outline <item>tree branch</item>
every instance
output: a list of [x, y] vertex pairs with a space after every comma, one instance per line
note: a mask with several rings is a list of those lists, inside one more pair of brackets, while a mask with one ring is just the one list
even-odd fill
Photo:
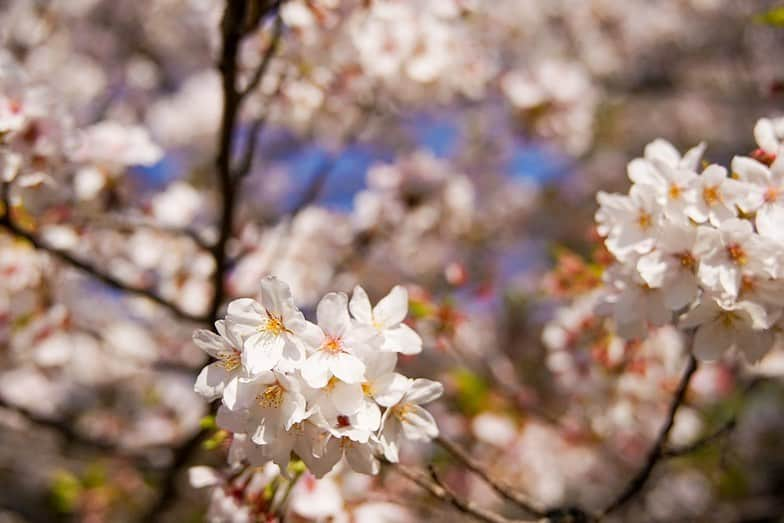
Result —
[[82, 271], [99, 281], [112, 288], [144, 297], [165, 308], [181, 319], [197, 323], [203, 323], [207, 321], [205, 317], [193, 315], [183, 310], [176, 305], [149, 289], [135, 287], [107, 273], [87, 262], [83, 261], [67, 251], [50, 246], [46, 244], [34, 235], [18, 226], [12, 219], [10, 208], [6, 203], [7, 212], [0, 219], [0, 225], [7, 229], [12, 234], [27, 241], [36, 249], [50, 254], [73, 267]]
[[[258, 86], [265, 74], [278, 47], [282, 32], [283, 24], [282, 17], [278, 8], [275, 18], [272, 38], [269, 45], [264, 54], [260, 63], [254, 72], [246, 87], [239, 93], [239, 97], [243, 99]], [[281, 2], [277, 2], [273, 8], [278, 7]]]
[[420, 473], [401, 464], [384, 461], [385, 464], [391, 465], [393, 470], [416, 484], [435, 498], [443, 502], [452, 506], [460, 512], [486, 523], [526, 523], [528, 522], [510, 520], [498, 514], [478, 506], [473, 501], [463, 500], [441, 482], [431, 465], [430, 471], [434, 481], [428, 480]]
[[477, 461], [470, 457], [467, 452], [456, 444], [448, 440], [439, 435], [434, 441], [459, 461], [469, 470], [476, 474], [503, 498], [515, 504], [527, 512], [535, 516], [540, 517], [544, 516], [544, 511], [536, 507], [534, 503], [526, 496], [491, 476], [487, 469]]
[[655, 466], [664, 455], [664, 449], [678, 410], [684, 401], [689, 383], [697, 368], [697, 362], [694, 355], [690, 353], [686, 367], [669, 407], [666, 419], [642, 467], [622, 491], [602, 512], [602, 516], [609, 514], [621, 507], [642, 490], [649, 479]]

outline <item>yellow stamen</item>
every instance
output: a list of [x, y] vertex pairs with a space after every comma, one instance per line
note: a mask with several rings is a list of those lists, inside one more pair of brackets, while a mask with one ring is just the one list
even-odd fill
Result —
[[284, 388], [277, 382], [266, 387], [266, 389], [256, 397], [260, 405], [265, 408], [279, 408], [283, 402]]
[[737, 265], [742, 266], [746, 265], [748, 261], [747, 255], [741, 245], [737, 244], [731, 244], [726, 247], [727, 254], [731, 261]]
[[218, 354], [220, 361], [218, 365], [223, 368], [227, 371], [230, 372], [238, 368], [241, 364], [241, 357], [239, 352], [235, 351], [226, 351]]

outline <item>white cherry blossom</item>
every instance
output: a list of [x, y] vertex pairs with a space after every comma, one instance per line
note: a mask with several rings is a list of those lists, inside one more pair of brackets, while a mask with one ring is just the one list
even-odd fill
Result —
[[373, 307], [372, 306], [366, 292], [359, 286], [355, 286], [349, 305], [350, 311], [357, 324], [374, 328], [384, 337], [380, 350], [410, 354], [416, 354], [422, 351], [422, 340], [416, 332], [403, 322], [408, 312], [408, 294], [405, 288], [401, 286], [395, 287]]

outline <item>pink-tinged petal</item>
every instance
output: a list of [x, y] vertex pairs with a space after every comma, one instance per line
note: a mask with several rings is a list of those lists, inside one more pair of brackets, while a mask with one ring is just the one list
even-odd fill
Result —
[[242, 350], [243, 345], [242, 328], [229, 319], [227, 319], [222, 322], [223, 328], [222, 336], [228, 341], [229, 345], [239, 351]]
[[721, 320], [704, 323], [698, 330], [694, 338], [693, 351], [694, 355], [700, 360], [707, 361], [714, 361], [719, 359], [730, 349], [734, 342], [733, 332], [723, 326]]
[[406, 392], [410, 389], [412, 382], [410, 379], [398, 373], [391, 372], [380, 377], [372, 383], [373, 395], [374, 400], [380, 405], [384, 407], [389, 407], [396, 404], [401, 401]]
[[387, 329], [383, 332], [384, 338], [384, 342], [381, 350], [398, 352], [402, 354], [411, 355], [420, 353], [422, 350], [422, 340], [418, 333], [405, 324], [400, 324], [396, 327]]
[[679, 328], [686, 329], [697, 327], [707, 322], [714, 320], [721, 310], [716, 301], [712, 298], [703, 296], [700, 302], [685, 314], [681, 319], [679, 324]]
[[662, 290], [665, 305], [669, 310], [676, 311], [681, 309], [691, 304], [697, 296], [698, 291], [698, 287], [696, 279], [692, 273], [687, 271], [678, 271], [674, 277]]
[[737, 350], [742, 353], [746, 361], [753, 364], [759, 362], [771, 349], [775, 340], [774, 332], [767, 330], [746, 330], [738, 333], [737, 340]]
[[346, 459], [350, 467], [356, 472], [369, 475], [374, 475], [378, 473], [379, 469], [379, 462], [373, 455], [371, 450], [368, 445], [358, 444], [349, 444], [345, 453]]
[[444, 388], [441, 383], [434, 381], [420, 378], [413, 381], [405, 397], [405, 401], [416, 404], [426, 404], [440, 397], [443, 393]]
[[326, 443], [323, 454], [318, 458], [311, 456], [307, 458], [300, 456], [307, 465], [309, 470], [316, 478], [320, 479], [333, 469], [335, 465], [339, 462], [343, 455], [343, 449], [339, 438], [330, 438], [330, 440]]
[[232, 373], [228, 371], [223, 367], [221, 362], [215, 362], [203, 368], [196, 380], [194, 387], [194, 391], [205, 398], [208, 401], [213, 401], [222, 395], [225, 387], [232, 377]]
[[324, 296], [317, 306], [317, 317], [319, 326], [323, 329], [326, 334], [333, 337], [341, 337], [348, 332], [351, 327], [351, 321], [347, 307], [347, 296], [343, 293], [336, 293], [332, 292]]
[[439, 432], [434, 418], [427, 410], [417, 405], [411, 405], [406, 411], [402, 423], [402, 428], [404, 436], [408, 439], [415, 440], [427, 440], [432, 439], [438, 436]]
[[333, 357], [321, 351], [317, 351], [305, 360], [301, 368], [301, 375], [308, 386], [317, 389], [324, 387], [328, 382], [332, 374], [330, 370], [329, 361]]
[[347, 383], [362, 383], [365, 379], [365, 366], [363, 362], [353, 355], [345, 353], [340, 353], [329, 360], [330, 371], [339, 379]]
[[220, 406], [216, 415], [216, 424], [222, 429], [234, 433], [244, 434], [248, 428], [248, 419], [246, 411], [232, 411], [224, 406]]
[[355, 285], [349, 305], [350, 312], [356, 320], [363, 324], [369, 325], [373, 323], [373, 316], [371, 304], [367, 294], [363, 288]]
[[408, 294], [406, 289], [399, 285], [393, 288], [390, 293], [379, 301], [373, 310], [373, 315], [375, 322], [386, 328], [396, 326], [404, 320], [408, 312]]

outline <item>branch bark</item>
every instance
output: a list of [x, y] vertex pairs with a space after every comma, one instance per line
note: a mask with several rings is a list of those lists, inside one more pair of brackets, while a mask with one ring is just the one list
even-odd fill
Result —
[[664, 450], [679, 407], [683, 404], [690, 381], [697, 369], [697, 362], [694, 356], [690, 352], [687, 364], [669, 407], [665, 421], [642, 467], [629, 482], [619, 495], [602, 511], [601, 516], [607, 515], [619, 509], [643, 489], [658, 462], [665, 456]]

